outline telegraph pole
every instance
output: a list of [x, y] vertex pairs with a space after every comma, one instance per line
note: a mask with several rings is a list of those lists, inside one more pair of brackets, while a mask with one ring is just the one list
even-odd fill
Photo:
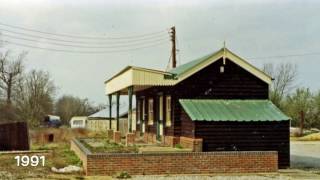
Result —
[[170, 36], [171, 34], [172, 49], [172, 67], [170, 68], [175, 68], [177, 63], [176, 60], [176, 35], [175, 26], [174, 26], [172, 27], [171, 28], [171, 32]]

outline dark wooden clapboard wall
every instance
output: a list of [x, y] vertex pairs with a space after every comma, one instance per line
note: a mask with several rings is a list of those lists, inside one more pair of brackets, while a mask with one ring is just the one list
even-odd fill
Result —
[[[147, 107], [148, 105], [147, 98], [152, 98], [157, 99], [159, 93], [172, 96], [172, 117], [173, 119], [171, 127], [165, 127], [165, 134], [170, 135], [179, 136], [182, 132], [182, 124], [180, 116], [182, 107], [179, 102], [179, 99], [268, 99], [268, 84], [264, 82], [255, 76], [229, 60], [226, 61], [224, 73], [220, 73], [220, 67], [223, 63], [222, 58], [196, 73], [174, 86], [165, 87], [165, 86], [152, 87], [136, 93], [138, 99], [142, 97], [146, 98], [146, 119], [148, 119]], [[155, 123], [154, 125], [147, 125], [146, 128], [147, 132], [156, 133]], [[155, 112], [159, 110], [157, 103], [154, 103]], [[163, 108], [165, 111], [165, 102]]]
[[203, 138], [203, 150], [206, 151], [266, 151], [271, 150], [278, 151], [279, 159], [279, 168], [286, 168], [290, 166], [290, 152], [289, 148], [290, 144], [289, 139], [289, 121], [277, 121], [255, 122], [250, 121], [248, 122], [217, 122], [199, 121], [195, 121], [195, 137], [199, 138]]
[[185, 115], [183, 118], [183, 111], [181, 106], [178, 100], [181, 99], [268, 99], [268, 84], [258, 78], [231, 61], [227, 60], [224, 66], [224, 73], [220, 73], [220, 68], [223, 64], [223, 60], [220, 59], [191, 76], [178, 84], [171, 89], [170, 93], [175, 97], [173, 102], [174, 112], [175, 125], [174, 130], [174, 135], [189, 134], [183, 124], [188, 125], [188, 121], [185, 121]]
[[[150, 97], [156, 99], [159, 93], [172, 96], [172, 117], [173, 119], [171, 127], [165, 127], [165, 135], [181, 136], [203, 138], [205, 151], [232, 151], [236, 150], [243, 151], [255, 151], [274, 150], [279, 152], [279, 167], [284, 168], [289, 166], [289, 121], [279, 122], [192, 122], [183, 110], [178, 99], [268, 99], [268, 84], [263, 81], [231, 61], [227, 60], [224, 66], [224, 72], [220, 73], [220, 68], [223, 64], [222, 58], [172, 87], [153, 87], [136, 93], [138, 98], [142, 97], [146, 98], [146, 119], [148, 119], [148, 103], [147, 99]], [[146, 128], [147, 132], [156, 133], [156, 123]], [[155, 100], [154, 113], [156, 115], [159, 108]], [[153, 118], [156, 122], [157, 117]], [[165, 102], [163, 108], [165, 111]]]

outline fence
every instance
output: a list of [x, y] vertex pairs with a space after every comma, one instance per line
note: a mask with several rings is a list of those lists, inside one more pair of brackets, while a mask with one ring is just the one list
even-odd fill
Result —
[[16, 122], [12, 123], [0, 124], [0, 151], [20, 150], [29, 150], [29, 140], [28, 127], [26, 122]]

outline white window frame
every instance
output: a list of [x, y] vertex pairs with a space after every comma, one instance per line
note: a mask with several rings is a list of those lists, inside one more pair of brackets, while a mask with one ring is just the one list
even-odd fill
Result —
[[141, 118], [144, 122], [145, 120], [145, 116], [146, 114], [145, 109], [146, 111], [145, 104], [145, 98], [143, 98], [142, 101], [142, 117]]
[[149, 98], [148, 101], [148, 125], [153, 125], [154, 121], [154, 102], [153, 98]]
[[165, 123], [167, 127], [170, 127], [172, 123], [172, 106], [171, 108], [172, 104], [171, 97], [172, 96], [168, 95], [166, 97], [166, 123]]
[[164, 118], [163, 117], [163, 96], [161, 96], [163, 95], [159, 96], [159, 119], [161, 122]]
[[141, 120], [141, 99], [139, 99], [137, 103], [136, 114], [136, 120], [137, 124], [140, 124]]

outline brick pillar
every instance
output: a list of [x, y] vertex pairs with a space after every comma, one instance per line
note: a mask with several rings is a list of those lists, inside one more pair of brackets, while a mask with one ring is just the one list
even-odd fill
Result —
[[203, 140], [204, 139], [195, 139], [193, 143], [193, 151], [196, 152], [202, 152]]
[[136, 130], [133, 130], [132, 133], [135, 134], [135, 138], [139, 138], [140, 136], [140, 132]]
[[115, 143], [121, 143], [121, 132], [119, 131], [115, 131], [113, 135], [113, 139]]
[[112, 140], [113, 138], [114, 131], [112, 129], [108, 129], [107, 132], [107, 136], [109, 140]]
[[132, 145], [134, 144], [135, 140], [135, 134], [133, 133], [127, 133], [126, 138], [126, 144], [127, 146]]
[[146, 131], [143, 136], [143, 139], [145, 143], [148, 143], [148, 133]]

